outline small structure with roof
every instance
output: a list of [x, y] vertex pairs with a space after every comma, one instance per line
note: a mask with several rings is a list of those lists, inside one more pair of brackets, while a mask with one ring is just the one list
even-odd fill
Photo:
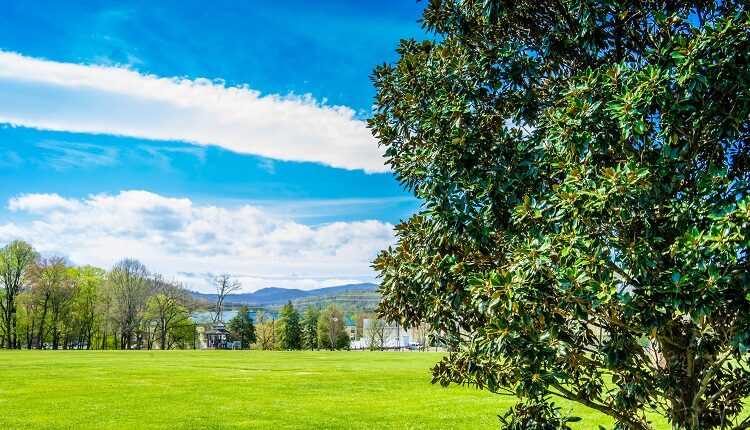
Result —
[[210, 330], [208, 330], [203, 333], [205, 348], [218, 349], [224, 349], [231, 348], [232, 344], [230, 340], [230, 332], [220, 320], [212, 324]]

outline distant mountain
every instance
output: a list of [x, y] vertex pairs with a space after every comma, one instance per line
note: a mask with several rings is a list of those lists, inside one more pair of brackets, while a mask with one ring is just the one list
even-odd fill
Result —
[[291, 301], [296, 308], [304, 309], [311, 306], [323, 308], [331, 304], [335, 304], [343, 309], [346, 314], [353, 314], [361, 312], [372, 312], [376, 309], [381, 298], [379, 290], [375, 289], [360, 289], [329, 292], [325, 294], [301, 297]]
[[[311, 297], [322, 298], [344, 292], [349, 291], [365, 291], [374, 292], [378, 290], [378, 285], [370, 283], [362, 283], [360, 284], [352, 284], [308, 290], [291, 289], [272, 287], [264, 288], [251, 293], [247, 293], [231, 294], [226, 297], [225, 303], [246, 304], [260, 306], [277, 306], [286, 303], [287, 301]], [[192, 292], [193, 297], [202, 298], [211, 301], [216, 301], [216, 294], [209, 294]]]
[[377, 284], [369, 283], [361, 283], [359, 284], [347, 284], [345, 285], [328, 287], [305, 291], [307, 296], [317, 296], [347, 291], [357, 291], [361, 290], [372, 291], [376, 291], [380, 288]]

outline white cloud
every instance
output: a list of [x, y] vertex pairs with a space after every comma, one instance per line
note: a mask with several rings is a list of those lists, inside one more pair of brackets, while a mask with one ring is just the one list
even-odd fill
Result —
[[81, 199], [67, 199], [55, 194], [25, 194], [10, 199], [8, 208], [24, 220], [0, 224], [0, 244], [19, 238], [31, 242], [41, 253], [65, 255], [78, 264], [91, 264], [106, 268], [126, 257], [138, 258], [152, 270], [187, 281], [196, 289], [208, 291], [211, 273], [227, 272], [243, 280], [246, 292], [268, 286], [277, 286], [307, 289], [373, 280], [375, 275], [369, 265], [376, 252], [394, 243], [393, 226], [379, 221], [338, 222], [312, 227], [267, 213], [263, 209], [247, 205], [232, 209], [208, 205], [196, 205], [187, 198], [171, 198], [144, 191], [123, 191], [116, 195], [100, 194]]
[[355, 112], [347, 107], [325, 105], [308, 96], [263, 95], [247, 87], [227, 87], [223, 82], [204, 79], [166, 78], [142, 74], [125, 68], [71, 64], [30, 58], [14, 53], [0, 51], [0, 122], [47, 130], [109, 134], [160, 140], [178, 140], [203, 145], [216, 145], [237, 152], [257, 155], [278, 160], [316, 162], [339, 168], [364, 170], [368, 172], [386, 172], [381, 151], [363, 121], [355, 119]]
[[12, 198], [9, 202], [8, 208], [13, 211], [24, 211], [33, 214], [42, 214], [50, 212], [61, 212], [78, 209], [79, 205], [78, 201], [65, 199], [56, 194], [30, 194]]

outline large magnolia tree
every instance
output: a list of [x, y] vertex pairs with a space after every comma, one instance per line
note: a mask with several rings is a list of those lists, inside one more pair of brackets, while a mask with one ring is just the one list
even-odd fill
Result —
[[679, 429], [750, 428], [743, 406], [750, 390], [750, 278], [748, 270], [750, 145], [750, 19], [747, 1], [707, 1], [487, 0], [433, 0], [426, 6], [423, 23], [435, 41], [401, 41], [398, 62], [375, 69], [376, 110], [369, 124], [397, 177], [423, 202], [423, 210], [397, 227], [398, 245], [381, 253], [374, 264], [382, 276], [380, 312], [408, 326], [424, 321], [454, 351], [434, 368], [435, 381], [467, 383], [518, 397], [518, 403], [502, 418], [507, 428], [565, 428], [572, 419], [553, 404], [560, 397], [610, 415], [618, 428], [649, 429], [651, 413], [661, 414]]

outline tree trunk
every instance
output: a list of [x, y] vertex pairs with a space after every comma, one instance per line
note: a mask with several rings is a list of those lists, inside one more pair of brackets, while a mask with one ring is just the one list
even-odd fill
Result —
[[33, 316], [33, 313], [30, 319], [30, 323], [27, 327], [26, 334], [27, 349], [32, 349], [33, 345], [33, 340], [35, 331], [35, 326], [36, 320]]
[[60, 335], [58, 326], [59, 314], [59, 309], [53, 303], [52, 316], [52, 349], [57, 350], [59, 346]]
[[15, 305], [14, 307], [14, 311], [12, 315], [12, 324], [13, 328], [12, 332], [13, 346], [16, 349], [21, 349], [21, 346], [18, 338], [17, 323], [17, 315], [15, 311]]
[[89, 320], [87, 323], [87, 334], [86, 345], [86, 349], [89, 350], [91, 349], [94, 320], [94, 315], [92, 310], [92, 313], [89, 318]]
[[12, 321], [11, 321], [13, 297], [9, 294], [4, 299], [5, 302], [3, 318], [3, 331], [4, 329], [3, 337], [2, 346], [9, 349], [12, 348], [11, 342], [12, 336], [11, 337]]
[[166, 339], [167, 341], [166, 331], [164, 330], [162, 330], [160, 338], [160, 349], [165, 350], [166, 348]]
[[672, 387], [676, 393], [668, 399], [671, 409], [668, 413], [671, 419], [673, 428], [678, 429], [690, 430], [700, 428], [700, 411], [693, 409], [693, 402], [700, 389], [700, 375], [703, 375], [707, 363], [695, 354], [690, 347], [691, 336], [684, 324], [678, 322], [669, 330], [673, 334], [668, 339], [662, 338], [660, 345], [667, 368], [674, 369], [680, 381]]
[[39, 330], [37, 340], [38, 345], [37, 345], [39, 349], [43, 349], [44, 333], [44, 328], [47, 312], [47, 308], [48, 300], [46, 297], [43, 303], [43, 307], [42, 314], [40, 319]]

